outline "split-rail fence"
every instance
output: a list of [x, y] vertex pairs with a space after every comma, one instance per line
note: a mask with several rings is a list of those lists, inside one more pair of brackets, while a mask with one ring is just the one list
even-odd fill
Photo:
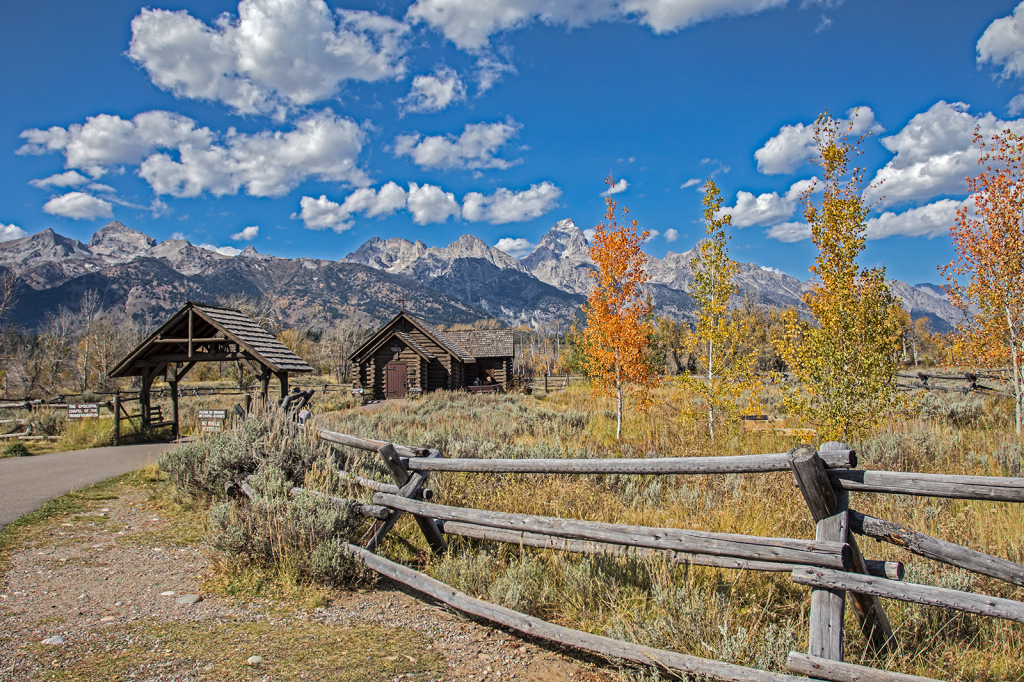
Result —
[[[850, 509], [850, 491], [1024, 503], [1024, 478], [1011, 478], [858, 470], [856, 453], [840, 442], [798, 447], [786, 453], [709, 457], [570, 459], [503, 459], [445, 458], [435, 449], [389, 443], [315, 428], [316, 437], [331, 444], [378, 452], [394, 482], [386, 483], [339, 471], [340, 478], [373, 491], [372, 504], [331, 497], [331, 501], [374, 520], [359, 545], [345, 544], [347, 551], [377, 572], [466, 613], [536, 637], [608, 657], [719, 680], [754, 682], [783, 682], [810, 678], [840, 682], [865, 681], [927, 682], [927, 678], [843, 662], [846, 594], [870, 649], [881, 653], [897, 644], [882, 602], [883, 598], [941, 607], [1024, 623], [1024, 602], [903, 581], [903, 563], [866, 559], [858, 544], [857, 535], [891, 543], [913, 554], [1024, 587], [1024, 565], [964, 547]], [[790, 573], [793, 581], [811, 588], [808, 653], [790, 652], [787, 663], [791, 676], [639, 645], [560, 626], [469, 596], [422, 573], [373, 553], [378, 545], [404, 513], [412, 514], [433, 553], [447, 551], [445, 536], [459, 536], [576, 553], [637, 556], [663, 551], [674, 562], [731, 569]], [[791, 471], [816, 525], [815, 538], [774, 538], [670, 528], [644, 527], [465, 508], [434, 503], [427, 485], [431, 472], [676, 475], [752, 474]], [[254, 493], [244, 480], [227, 484], [251, 498]], [[324, 494], [293, 487], [291, 495]]]

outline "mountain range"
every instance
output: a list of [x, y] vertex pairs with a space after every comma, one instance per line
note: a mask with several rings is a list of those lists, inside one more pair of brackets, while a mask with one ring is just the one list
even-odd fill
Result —
[[[21, 281], [12, 317], [26, 328], [38, 327], [61, 303], [74, 309], [85, 291], [98, 291], [104, 311], [120, 310], [146, 323], [159, 323], [187, 300], [215, 303], [232, 295], [275, 296], [285, 325], [297, 327], [323, 327], [343, 318], [369, 325], [380, 324], [397, 312], [399, 297], [404, 295], [410, 310], [437, 324], [467, 323], [487, 316], [511, 325], [563, 326], [578, 315], [595, 270], [586, 236], [570, 219], [558, 221], [527, 256], [517, 259], [469, 234], [445, 247], [431, 247], [420, 241], [373, 238], [339, 261], [261, 255], [251, 246], [232, 257], [175, 238], [160, 242], [119, 222], [111, 222], [94, 234], [87, 245], [49, 230], [0, 244], [0, 267], [15, 274]], [[650, 259], [648, 288], [659, 314], [682, 320], [693, 319], [694, 303], [688, 292], [693, 283], [692, 263], [696, 250]], [[810, 285], [782, 272], [743, 262], [736, 280], [740, 295], [772, 307], [804, 307], [801, 298]], [[895, 280], [889, 284], [914, 319], [927, 316], [933, 329], [941, 332], [954, 323], [959, 314], [935, 285], [926, 284], [914, 286]]]

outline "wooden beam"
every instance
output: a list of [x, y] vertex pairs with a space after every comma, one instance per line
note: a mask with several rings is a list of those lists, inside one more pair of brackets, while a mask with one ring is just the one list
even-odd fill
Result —
[[899, 546], [915, 554], [1020, 586], [1024, 586], [1024, 565], [1013, 562], [935, 538], [912, 530], [899, 524], [851, 511], [851, 531]]
[[939, 606], [981, 615], [991, 616], [1024, 623], [1024, 603], [1008, 599], [913, 583], [891, 581], [879, 578], [815, 567], [804, 567], [793, 571], [792, 578], [794, 582], [810, 586], [853, 591], [864, 594], [933, 606]]
[[847, 544], [782, 538], [774, 538], [685, 530], [623, 525], [461, 508], [422, 502], [384, 493], [375, 493], [373, 503], [412, 513], [444, 520], [465, 522], [492, 527], [541, 533], [570, 539], [591, 540], [616, 544], [747, 559], [844, 568], [849, 566], [849, 548]]
[[855, 664], [839, 662], [791, 651], [787, 662], [789, 671], [798, 674], [819, 680], [827, 680], [831, 682], [939, 682], [931, 678], [883, 670]]
[[[821, 535], [828, 539], [846, 542], [850, 547], [853, 570], [868, 574], [866, 563], [854, 538], [848, 536], [848, 493], [832, 490], [829, 476], [818, 454], [811, 447], [793, 449], [792, 465], [794, 476], [816, 523], [816, 536]], [[830, 590], [826, 592], [812, 592], [811, 653], [842, 661], [842, 611], [845, 598], [838, 591]], [[857, 594], [852, 597], [851, 603], [856, 617], [869, 646], [878, 651], [884, 651], [893, 636], [893, 631], [880, 601], [874, 597]], [[823, 444], [841, 450], [842, 444]], [[829, 636], [827, 643], [821, 637]], [[828, 628], [833, 629], [827, 636]]]
[[305, 494], [325, 499], [337, 506], [346, 507], [350, 509], [354, 512], [364, 516], [381, 520], [387, 519], [391, 512], [391, 510], [385, 507], [377, 505], [368, 505], [358, 501], [331, 496], [320, 492], [298, 487], [293, 487], [289, 489], [289, 495], [293, 497], [298, 494]]
[[[387, 444], [379, 449], [382, 459], [397, 484], [401, 487], [397, 497], [408, 498], [415, 498], [427, 481], [430, 473], [417, 472], [410, 475], [391, 444]], [[432, 551], [439, 554], [447, 551], [447, 544], [433, 517], [422, 514], [414, 514], [414, 518], [424, 535]], [[390, 516], [363, 546], [371, 552], [390, 530], [401, 516], [401, 511], [393, 509]], [[430, 456], [439, 457], [440, 453], [434, 450]]]
[[614, 659], [623, 659], [658, 668], [667, 669], [729, 682], [808, 682], [805, 678], [769, 672], [629, 643], [557, 625], [471, 597], [423, 574], [352, 545], [345, 545], [345, 550], [380, 574], [402, 583], [464, 612], [516, 630], [532, 637], [537, 637]]
[[152, 343], [171, 344], [181, 344], [185, 345], [192, 344], [201, 344], [217, 342], [224, 342], [228, 339], [221, 337], [200, 337], [198, 338], [164, 338], [154, 339]]
[[[505, 473], [629, 474], [711, 474], [762, 473], [786, 471], [790, 468], [790, 453], [776, 453], [775, 454], [697, 457], [572, 459], [505, 459], [459, 458], [434, 460], [410, 459], [407, 466], [411, 470]], [[830, 467], [849, 466], [855, 459], [855, 454], [851, 449], [839, 452], [826, 453], [823, 462]]]
[[994, 501], [1024, 502], [1024, 478], [971, 476], [880, 471], [848, 471], [834, 470], [827, 474], [833, 487], [850, 491], [883, 493]]
[[[503, 529], [452, 521], [440, 521], [441, 532], [458, 536], [550, 550], [610, 556], [651, 556], [659, 554], [658, 550], [591, 541], [568, 539], [545, 534]], [[669, 551], [667, 555], [675, 563], [698, 565], [727, 569], [772, 572], [790, 572], [799, 566], [795, 564], [761, 561]], [[904, 568], [901, 562], [869, 561], [868, 565], [871, 575], [898, 580], [903, 580]]]
[[190, 307], [188, 314], [188, 329], [187, 350], [187, 354], [190, 359], [193, 355], [194, 349], [194, 333], [193, 329], [194, 325], [194, 315], [193, 308]]

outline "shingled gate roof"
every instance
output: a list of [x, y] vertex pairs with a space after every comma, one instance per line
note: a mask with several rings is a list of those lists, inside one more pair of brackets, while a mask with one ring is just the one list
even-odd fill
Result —
[[496, 329], [494, 330], [466, 330], [445, 332], [446, 336], [459, 346], [476, 358], [491, 357], [508, 357], [514, 355], [513, 331], [509, 329]]
[[244, 351], [275, 373], [286, 372], [309, 373], [314, 369], [277, 340], [248, 316], [238, 310], [190, 301], [119, 363], [109, 374], [113, 377], [138, 374], [136, 363], [151, 357], [158, 357], [168, 352], [168, 346], [163, 339], [184, 339], [188, 337], [189, 310], [193, 315], [193, 336], [197, 338], [212, 338], [216, 335], [223, 335], [225, 342], [237, 344], [240, 351]]

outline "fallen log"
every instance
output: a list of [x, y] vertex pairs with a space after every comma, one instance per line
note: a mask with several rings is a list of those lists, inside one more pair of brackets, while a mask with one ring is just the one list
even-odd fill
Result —
[[[440, 521], [439, 526], [443, 533], [464, 537], [566, 552], [622, 557], [627, 556], [645, 557], [661, 553], [661, 551], [648, 548], [634, 547], [592, 541], [568, 539], [545, 534], [503, 529], [452, 521]], [[706, 566], [729, 569], [771, 572], [790, 572], [799, 566], [795, 564], [740, 559], [736, 558], [667, 551], [668, 557], [675, 563]], [[904, 575], [904, 565], [900, 562], [872, 560], [866, 561], [870, 575], [902, 581]]]
[[1024, 502], [1024, 478], [972, 476], [902, 472], [849, 470], [828, 470], [828, 477], [832, 486], [841, 490], [965, 499], [1016, 502]]
[[831, 660], [797, 652], [790, 651], [787, 662], [789, 671], [809, 677], [813, 679], [826, 680], [833, 682], [937, 682], [936, 680], [919, 676], [882, 670], [865, 666]]
[[[337, 444], [375, 452], [379, 451], [383, 447], [390, 444], [383, 441], [361, 438], [324, 429], [317, 430], [317, 436], [322, 440]], [[391, 444], [398, 456], [409, 458], [429, 456], [428, 448], [414, 448], [403, 445]]]
[[722, 533], [623, 525], [461, 508], [423, 502], [377, 492], [373, 497], [374, 503], [422, 516], [500, 528], [539, 533], [560, 537], [717, 556], [728, 556], [751, 560], [771, 561], [836, 568], [847, 568], [851, 565], [849, 544], [784, 538], [770, 538]]
[[991, 616], [1024, 623], [1024, 603], [1008, 599], [913, 583], [896, 582], [874, 577], [814, 567], [803, 567], [793, 571], [792, 578], [795, 582], [813, 587], [844, 590], [931, 606], [938, 606], [983, 615]]
[[914, 531], [899, 524], [851, 511], [850, 516], [851, 521], [850, 528], [855, 533], [899, 546], [915, 554], [1024, 587], [1024, 565], [938, 539], [928, 535]]
[[525, 634], [608, 657], [628, 660], [649, 666], [703, 676], [730, 682], [806, 682], [805, 678], [769, 672], [629, 643], [557, 625], [487, 602], [474, 598], [432, 578], [355, 546], [345, 544], [345, 550], [376, 572], [413, 588], [461, 611], [482, 618]]

